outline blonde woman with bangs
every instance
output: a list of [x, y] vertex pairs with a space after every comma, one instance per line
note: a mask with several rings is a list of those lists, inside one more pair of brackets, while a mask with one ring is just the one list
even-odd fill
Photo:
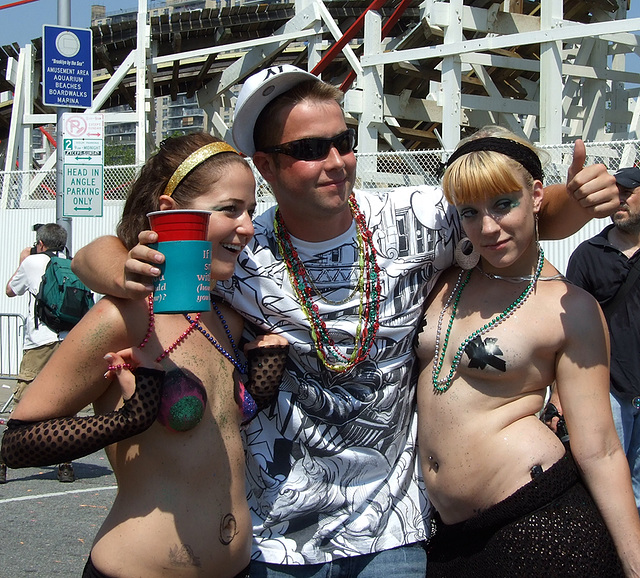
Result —
[[[537, 237], [537, 220], [543, 200], [543, 171], [539, 155], [528, 142], [499, 127], [486, 127], [460, 144], [449, 160], [442, 182], [446, 198], [458, 211], [465, 234], [456, 251], [458, 265], [445, 272], [431, 294], [417, 346], [420, 368], [418, 395], [420, 459], [428, 495], [437, 512], [427, 558], [427, 576], [611, 576], [640, 574], [640, 522], [634, 501], [627, 462], [615, 430], [609, 402], [609, 349], [607, 328], [597, 302], [584, 291], [570, 284], [545, 258]], [[548, 385], [555, 382], [570, 437], [570, 450], [539, 418]]]

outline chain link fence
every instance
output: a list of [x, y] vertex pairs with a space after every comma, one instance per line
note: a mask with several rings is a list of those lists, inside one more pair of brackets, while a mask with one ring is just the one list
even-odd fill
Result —
[[[383, 189], [424, 184], [438, 185], [441, 163], [447, 159], [451, 151], [434, 150], [429, 151], [392, 152], [369, 154], [358, 154], [358, 170], [356, 187], [366, 189]], [[640, 158], [640, 140], [627, 140], [586, 144], [587, 153], [586, 164], [603, 163], [612, 174], [622, 167], [633, 166]], [[571, 164], [573, 155], [573, 145], [543, 145], [538, 147], [542, 152], [545, 177], [545, 184], [565, 183], [568, 169]]]
[[[363, 189], [389, 189], [401, 186], [409, 186], [425, 184], [438, 185], [440, 164], [449, 154], [441, 150], [372, 153], [359, 153], [356, 187]], [[55, 201], [56, 171], [52, 170], [47, 172], [27, 171], [0, 172], [0, 208], [5, 209], [20, 209], [42, 207], [42, 201]], [[603, 163], [612, 174], [621, 167], [634, 166], [640, 157], [640, 141], [635, 140], [587, 143], [587, 164]], [[104, 201], [121, 201], [125, 199], [131, 183], [136, 177], [138, 166], [104, 167]], [[545, 168], [545, 184], [564, 182], [572, 159], [573, 145], [544, 145], [539, 147], [548, 158]], [[269, 186], [257, 175], [257, 197], [259, 206], [267, 206], [274, 201]]]
[[[44, 201], [55, 201], [56, 187], [56, 169], [48, 171], [22, 171], [0, 172], [0, 209], [21, 209], [42, 207]], [[114, 167], [110, 166], [104, 167], [104, 200], [109, 201], [121, 201], [125, 199], [130, 185], [137, 173], [138, 167], [133, 165]]]
[[[16, 171], [8, 173], [0, 173], [0, 227], [3, 232], [3, 257], [0, 261], [0, 279], [8, 280], [16, 269], [20, 252], [35, 242], [34, 223], [57, 222], [55, 195], [56, 172]], [[437, 185], [440, 163], [448, 157], [448, 153], [441, 150], [432, 151], [390, 152], [371, 154], [358, 154], [357, 189], [392, 189], [400, 186]], [[69, 248], [74, 254], [82, 247], [101, 235], [114, 234], [128, 190], [138, 171], [138, 166], [104, 167], [104, 203], [102, 217], [76, 217], [72, 218], [72, 233]], [[622, 167], [640, 165], [640, 140], [599, 143], [587, 143], [587, 163], [603, 163], [611, 173]], [[574, 235], [562, 241], [543, 242], [545, 256], [563, 273], [573, 249], [582, 241], [600, 231], [610, 220], [593, 220]], [[550, 159], [545, 165], [546, 183], [551, 184], [565, 181], [572, 158], [573, 145], [541, 146]], [[257, 215], [276, 203], [268, 185], [255, 170], [257, 184]], [[0, 293], [0, 313], [27, 315], [28, 300], [24, 299], [10, 299]]]

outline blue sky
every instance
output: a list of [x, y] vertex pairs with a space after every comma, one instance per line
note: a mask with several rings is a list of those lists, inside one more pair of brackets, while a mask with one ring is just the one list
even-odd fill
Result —
[[[32, 2], [8, 8], [0, 9], [0, 45], [5, 45], [17, 42], [21, 47], [30, 42], [31, 39], [42, 36], [42, 25], [58, 25], [58, 0], [37, 0]], [[100, 4], [106, 6], [107, 13], [114, 12], [124, 9], [133, 9], [137, 10], [138, 0], [70, 0], [70, 6], [71, 20], [70, 27], [86, 28], [90, 26], [92, 4]], [[0, 8], [5, 5], [12, 4], [18, 0], [0, 0]]]

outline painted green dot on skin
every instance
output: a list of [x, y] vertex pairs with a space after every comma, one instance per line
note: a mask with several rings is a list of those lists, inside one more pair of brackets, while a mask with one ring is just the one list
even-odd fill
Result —
[[202, 419], [204, 412], [204, 405], [199, 397], [193, 396], [186, 396], [171, 406], [169, 424], [172, 429], [178, 431], [186, 431], [195, 427]]

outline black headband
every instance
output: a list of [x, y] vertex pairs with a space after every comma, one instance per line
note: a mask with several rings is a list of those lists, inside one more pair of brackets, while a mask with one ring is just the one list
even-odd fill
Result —
[[454, 151], [445, 164], [441, 165], [440, 177], [444, 174], [445, 170], [456, 160], [465, 155], [472, 152], [483, 151], [494, 151], [505, 155], [516, 161], [526, 169], [535, 180], [543, 181], [544, 175], [539, 157], [532, 149], [516, 141], [507, 138], [491, 137], [486, 137], [471, 140], [467, 142]]

